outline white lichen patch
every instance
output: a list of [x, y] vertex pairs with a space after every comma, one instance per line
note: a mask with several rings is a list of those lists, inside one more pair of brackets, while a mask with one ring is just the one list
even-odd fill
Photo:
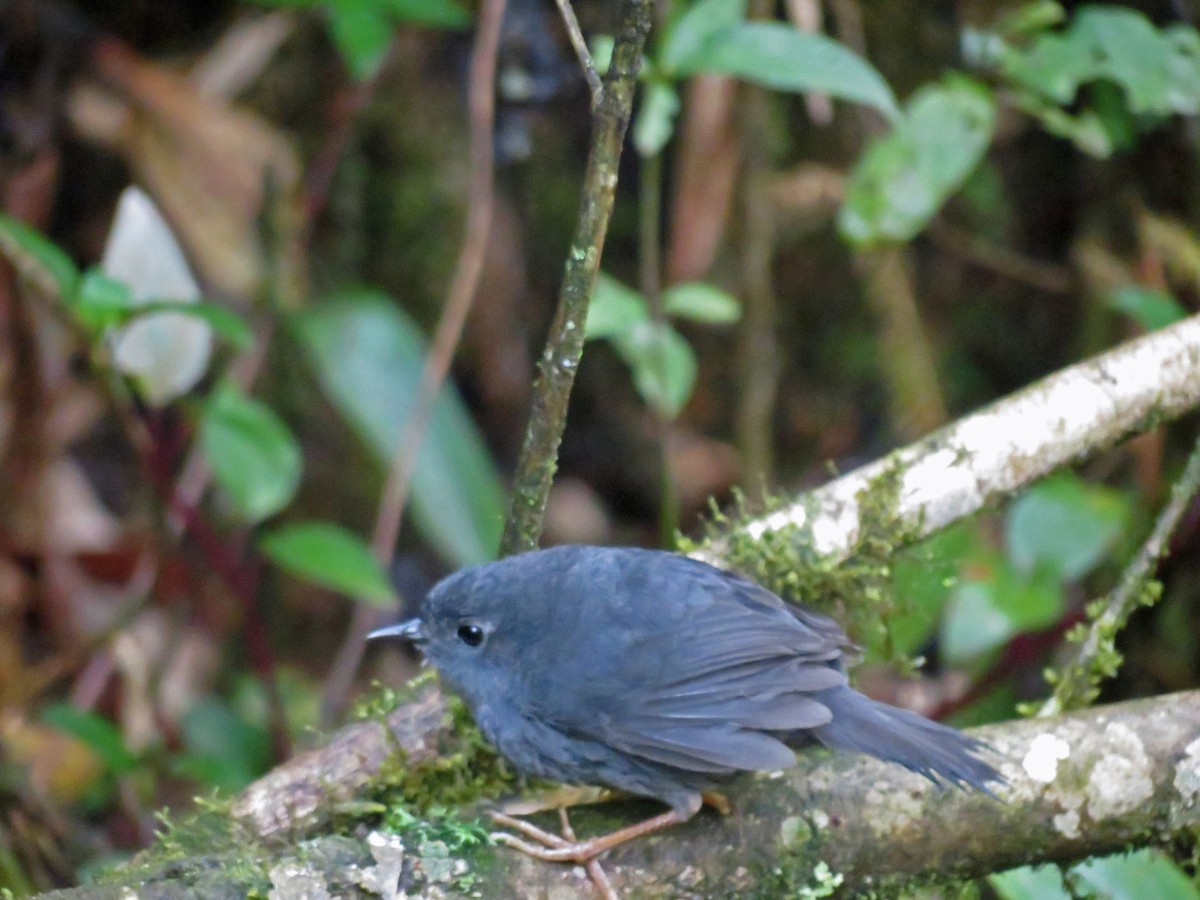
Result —
[[328, 889], [324, 876], [310, 865], [293, 862], [283, 862], [270, 869], [269, 876], [272, 885], [268, 893], [269, 900], [334, 900]]
[[907, 792], [901, 791], [885, 793], [873, 788], [868, 792], [865, 802], [866, 807], [875, 811], [869, 821], [870, 827], [880, 837], [888, 837], [905, 828], [913, 822], [921, 819], [923, 812], [923, 806], [919, 799]]
[[404, 862], [404, 847], [402, 839], [397, 835], [374, 831], [366, 838], [376, 865], [362, 869], [357, 869], [351, 873], [351, 879], [366, 891], [388, 900], [403, 900], [405, 895], [398, 889]]
[[1038, 783], [1049, 784], [1057, 777], [1058, 763], [1070, 757], [1071, 747], [1067, 741], [1056, 735], [1044, 733], [1036, 736], [1022, 762], [1022, 767], [1030, 779]]
[[1082, 817], [1080, 812], [1086, 799], [1081, 793], [1052, 784], [1045, 793], [1045, 799], [1059, 808], [1061, 812], [1052, 817], [1052, 823], [1058, 832], [1068, 839], [1077, 839], [1081, 836], [1080, 825]]
[[1105, 728], [1103, 741], [1105, 748], [1104, 754], [1092, 768], [1085, 790], [1088, 814], [1094, 820], [1100, 821], [1128, 813], [1152, 796], [1151, 763], [1140, 739], [1128, 726], [1114, 721]]
[[1200, 798], [1200, 737], [1190, 743], [1185, 749], [1183, 756], [1177, 764], [1173, 784], [1185, 808], [1192, 808]]
[[1073, 809], [1052, 817], [1052, 823], [1057, 831], [1065, 837], [1069, 839], [1077, 839], [1080, 835], [1079, 829], [1080, 819], [1079, 813]]

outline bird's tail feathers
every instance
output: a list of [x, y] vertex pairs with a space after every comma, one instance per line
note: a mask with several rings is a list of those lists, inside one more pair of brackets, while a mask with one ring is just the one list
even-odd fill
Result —
[[947, 782], [959, 787], [971, 786], [990, 795], [989, 783], [1004, 783], [1003, 775], [977, 755], [988, 746], [955, 729], [927, 719], [915, 713], [875, 701], [846, 686], [822, 692], [813, 697], [831, 708], [833, 721], [812, 730], [812, 735], [823, 745], [832, 749], [858, 751], [883, 760], [896, 763], [939, 784]]

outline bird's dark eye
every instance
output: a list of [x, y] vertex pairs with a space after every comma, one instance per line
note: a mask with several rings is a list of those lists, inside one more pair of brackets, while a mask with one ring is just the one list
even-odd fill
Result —
[[458, 637], [467, 645], [473, 647], [479, 646], [484, 641], [484, 631], [480, 626], [473, 624], [464, 624], [458, 627], [457, 633]]

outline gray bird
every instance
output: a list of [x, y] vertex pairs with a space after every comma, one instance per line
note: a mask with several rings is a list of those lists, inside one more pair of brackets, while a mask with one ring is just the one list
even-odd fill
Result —
[[984, 790], [1002, 777], [977, 755], [981, 745], [955, 729], [871, 699], [849, 687], [841, 665], [849, 641], [835, 621], [784, 601], [748, 579], [671, 552], [565, 545], [459, 571], [439, 582], [424, 600], [419, 618], [371, 633], [370, 638], [403, 638], [416, 643], [447, 685], [466, 701], [484, 735], [519, 772], [565, 783], [601, 785], [663, 801], [670, 811], [587, 842], [565, 841], [517, 820], [503, 819], [546, 846], [538, 849], [513, 838], [506, 842], [541, 858], [582, 862], [626, 840], [690, 819], [700, 808], [704, 792], [742, 771], [784, 769], [796, 762], [792, 746], [816, 743], [835, 749], [859, 751], [901, 765], [932, 780]]

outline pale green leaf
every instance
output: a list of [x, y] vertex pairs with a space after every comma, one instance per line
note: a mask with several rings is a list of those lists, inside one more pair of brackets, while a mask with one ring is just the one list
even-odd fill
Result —
[[[413, 403], [425, 356], [424, 338], [411, 318], [390, 298], [378, 291], [364, 290], [344, 293], [295, 318], [297, 338], [326, 395], [377, 459], [381, 472], [391, 465]], [[418, 455], [412, 483], [411, 511], [418, 529], [444, 558], [456, 566], [474, 565], [495, 558], [505, 515], [505, 495], [497, 472], [482, 437], [451, 384], [440, 393]]]
[[980, 83], [962, 77], [949, 77], [942, 82], [922, 87], [906, 104], [904, 115], [893, 131], [871, 145], [855, 167], [849, 180], [845, 199], [837, 217], [841, 236], [856, 246], [908, 241], [923, 229], [951, 194], [959, 188], [979, 163], [990, 144], [994, 128], [995, 102], [990, 90]]
[[1023, 571], [1032, 572], [1037, 565], [1046, 565], [1062, 579], [1071, 580], [1080, 578], [1101, 561], [1123, 531], [1129, 515], [1128, 501], [1118, 492], [1106, 487], [1088, 484], [1068, 473], [1050, 477], [1029, 489], [1014, 503], [1005, 523], [1005, 539], [1008, 553], [1014, 564]]
[[29, 278], [48, 278], [54, 282], [64, 303], [73, 300], [79, 277], [79, 272], [67, 253], [27, 223], [0, 213], [0, 250], [22, 276]]
[[746, 15], [746, 0], [694, 0], [666, 25], [665, 33], [656, 62], [660, 71], [668, 78], [675, 77], [677, 68], [681, 63], [699, 54], [707, 41], [716, 33], [744, 22]]
[[711, 35], [676, 64], [676, 74], [689, 75], [704, 71], [724, 73], [771, 89], [794, 92], [819, 92], [834, 97], [874, 107], [890, 119], [897, 119], [899, 111], [893, 92], [885, 80], [873, 66], [843, 45], [823, 35], [799, 31], [791, 26], [775, 22], [750, 22], [723, 29]]
[[687, 341], [667, 324], [645, 321], [638, 324], [627, 333], [615, 336], [614, 344], [618, 352], [630, 367], [636, 388], [643, 399], [667, 419], [674, 419], [690, 399], [697, 373], [697, 364], [695, 355]]
[[585, 331], [587, 339], [609, 338], [629, 333], [636, 325], [650, 321], [645, 301], [641, 294], [601, 271], [597, 277], [588, 309]]
[[742, 310], [740, 302], [729, 293], [711, 284], [698, 282], [691, 282], [669, 286], [662, 294], [663, 309], [668, 315], [711, 324], [729, 324], [740, 320]]
[[246, 396], [229, 382], [217, 387], [206, 403], [201, 428], [201, 446], [212, 468], [217, 483], [241, 517], [253, 523], [271, 516], [289, 503], [298, 487], [302, 464], [299, 446], [288, 428], [271, 409], [259, 401]]
[[642, 157], [651, 157], [660, 153], [672, 136], [675, 118], [679, 108], [679, 98], [675, 90], [669, 83], [654, 81], [647, 85], [633, 125], [633, 139], [635, 147]]
[[361, 538], [338, 525], [324, 522], [308, 522], [283, 526], [265, 535], [260, 543], [263, 553], [285, 570], [295, 576], [385, 608], [394, 608], [395, 594], [381, 567]]

